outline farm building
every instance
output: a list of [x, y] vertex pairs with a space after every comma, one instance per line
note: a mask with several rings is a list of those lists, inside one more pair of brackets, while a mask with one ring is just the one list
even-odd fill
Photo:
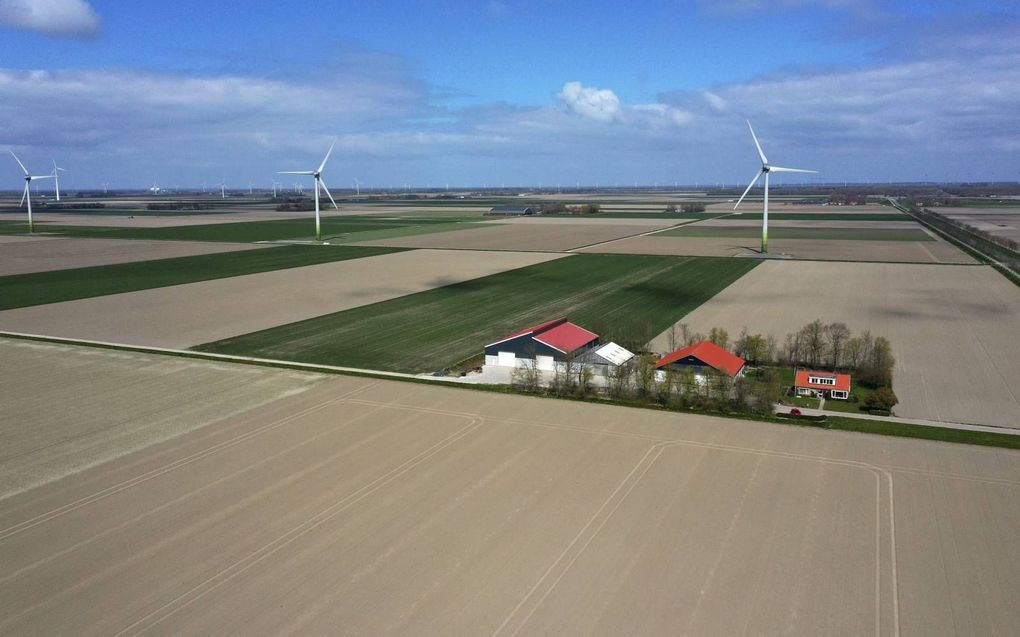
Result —
[[795, 390], [798, 396], [821, 394], [829, 398], [838, 399], [848, 399], [851, 386], [851, 376], [846, 374], [798, 369], [795, 375]]
[[595, 348], [589, 349], [574, 360], [578, 363], [588, 366], [595, 375], [608, 376], [611, 370], [626, 364], [634, 358], [635, 354], [615, 343], [612, 342]]
[[732, 378], [739, 376], [743, 371], [746, 364], [744, 360], [709, 341], [702, 341], [663, 356], [656, 364], [656, 370], [662, 372], [669, 370], [681, 371], [690, 368], [698, 377], [705, 377], [710, 373], [722, 373]]
[[531, 207], [522, 207], [500, 206], [490, 208], [487, 215], [496, 216], [523, 216], [535, 214], [535, 209]]
[[579, 357], [598, 345], [598, 335], [567, 321], [567, 317], [563, 317], [516, 332], [500, 340], [485, 346], [485, 364], [503, 367], [516, 367], [524, 365], [529, 361], [535, 361], [539, 370], [551, 371], [555, 369], [557, 362], [561, 362], [570, 356]]

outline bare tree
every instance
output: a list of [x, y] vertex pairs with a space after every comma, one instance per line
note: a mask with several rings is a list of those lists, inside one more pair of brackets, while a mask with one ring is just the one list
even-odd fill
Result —
[[708, 340], [723, 349], [727, 349], [729, 345], [729, 336], [727, 331], [724, 328], [714, 327], [710, 330]]
[[538, 369], [536, 359], [532, 358], [525, 361], [524, 365], [516, 367], [511, 371], [511, 386], [518, 390], [535, 393], [540, 389], [541, 383], [541, 373]]
[[834, 322], [825, 327], [825, 336], [827, 340], [832, 370], [837, 370], [840, 366], [844, 352], [845, 345], [850, 336], [850, 331], [844, 322]]
[[844, 350], [844, 363], [847, 369], [856, 371], [860, 363], [863, 346], [863, 342], [860, 337], [854, 336], [847, 340]]
[[669, 328], [667, 332], [667, 345], [670, 352], [678, 350], [682, 338], [677, 324], [673, 323]]
[[803, 344], [806, 349], [806, 357], [809, 365], [813, 368], [817, 368], [821, 361], [826, 346], [825, 331], [825, 327], [819, 319], [816, 320], [804, 326], [801, 331], [802, 335]]

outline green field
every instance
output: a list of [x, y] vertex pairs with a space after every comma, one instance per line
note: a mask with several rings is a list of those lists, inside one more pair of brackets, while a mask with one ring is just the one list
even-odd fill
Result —
[[403, 249], [347, 246], [280, 246], [269, 248], [118, 264], [15, 275], [0, 277], [0, 310], [72, 300], [269, 271], [365, 257], [396, 252]]
[[[874, 228], [796, 228], [770, 227], [769, 232], [771, 239], [848, 240], [887, 241], [935, 241], [930, 235], [919, 228], [892, 228], [888, 229]], [[688, 225], [659, 232], [650, 236], [661, 237], [737, 238], [753, 238], [761, 236], [761, 228], [757, 226], [712, 226]]]
[[[608, 211], [587, 215], [552, 214], [544, 215], [550, 217], [636, 219], [696, 219], [700, 220], [720, 218], [750, 220], [761, 220], [763, 216], [761, 212], [743, 212], [738, 214], [728, 208], [715, 211], [692, 213], [680, 213], [652, 212], [645, 210], [637, 210], [633, 212], [619, 211]], [[804, 213], [770, 212], [770, 220], [834, 221], [863, 221], [867, 222], [890, 221], [910, 221], [910, 217], [901, 213]]]
[[581, 254], [241, 336], [203, 345], [198, 350], [285, 360], [410, 372], [439, 370], [480, 352], [484, 345], [518, 329], [564, 315], [599, 334], [604, 341], [615, 340], [628, 347], [641, 346], [757, 265], [757, 261], [710, 258]]
[[[229, 242], [254, 242], [258, 241], [311, 239], [314, 234], [314, 221], [312, 217], [302, 219], [246, 222], [152, 228], [126, 228], [71, 226], [36, 223], [34, 228], [37, 233], [49, 233], [76, 237]], [[446, 220], [372, 218], [368, 217], [333, 217], [321, 219], [323, 239], [328, 240], [334, 237], [344, 240], [352, 240], [347, 236], [354, 233], [420, 227], [422, 233], [427, 226], [434, 224], [452, 225]], [[27, 222], [0, 222], [0, 234], [19, 234], [27, 232]]]

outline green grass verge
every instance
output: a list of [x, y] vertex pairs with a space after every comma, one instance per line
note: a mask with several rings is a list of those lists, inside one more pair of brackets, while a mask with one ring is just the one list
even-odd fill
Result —
[[479, 352], [484, 345], [523, 327], [565, 315], [575, 322], [600, 334], [605, 340], [626, 340], [643, 344], [757, 265], [756, 261], [732, 259], [580, 254], [370, 305], [198, 346], [197, 350], [306, 362], [419, 373], [444, 368]]
[[[552, 214], [542, 216], [557, 217], [590, 218], [637, 219], [694, 219], [703, 220], [721, 217], [746, 220], [761, 220], [763, 216], [761, 212], [746, 212], [736, 215], [733, 210], [724, 209], [709, 212], [693, 213], [674, 213], [639, 211], [632, 212], [610, 211], [587, 215]], [[774, 213], [770, 213], [770, 220], [836, 221], [908, 221], [912, 219], [908, 216], [900, 213]]]
[[931, 440], [947, 442], [1020, 449], [1020, 436], [1015, 435], [907, 424], [882, 420], [868, 420], [849, 417], [829, 416], [825, 424], [829, 429]]
[[400, 251], [396, 248], [341, 246], [281, 246], [231, 252], [33, 273], [0, 277], [0, 310], [72, 300], [269, 271], [359, 258]]
[[[769, 229], [770, 239], [850, 240], [885, 241], [935, 241], [932, 237], [921, 229], [908, 228], [904, 229], [856, 228], [795, 228], [773, 227]], [[762, 236], [760, 227], [748, 226], [712, 226], [688, 225], [659, 232], [651, 236], [662, 237], [734, 238], [753, 238]]]
[[[310, 216], [302, 219], [246, 222], [153, 228], [92, 227], [57, 225], [37, 223], [34, 228], [37, 233], [54, 233], [68, 236], [131, 239], [202, 241], [225, 242], [248, 242], [282, 240], [311, 239], [314, 234], [314, 219]], [[412, 219], [383, 219], [367, 217], [323, 217], [321, 221], [323, 238], [328, 241], [335, 236], [347, 241], [352, 233], [387, 230], [417, 226], [424, 228], [429, 225], [449, 222]], [[0, 234], [14, 234], [27, 232], [27, 222], [9, 222], [0, 224]]]
[[446, 223], [427, 222], [419, 223], [418, 219], [409, 218], [405, 221], [412, 225], [376, 230], [360, 231], [344, 235], [338, 235], [330, 238], [330, 243], [346, 243], [388, 239], [469, 229], [476, 228], [490, 227], [491, 224], [465, 223], [456, 222]]

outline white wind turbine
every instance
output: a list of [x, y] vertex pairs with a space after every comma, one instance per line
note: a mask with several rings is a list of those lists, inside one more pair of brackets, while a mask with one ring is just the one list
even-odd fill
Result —
[[59, 172], [64, 171], [66, 172], [66, 169], [60, 167], [56, 164], [55, 160], [52, 160], [53, 166], [53, 173], [55, 188], [55, 198], [58, 203], [60, 201], [59, 178]]
[[8, 149], [10, 153], [19, 165], [24, 173], [25, 186], [24, 188], [23, 197], [19, 206], [27, 201], [28, 223], [28, 231], [31, 235], [33, 231], [33, 225], [31, 201], [31, 194], [30, 183], [35, 180], [51, 178], [55, 175], [42, 175], [34, 176], [29, 173], [18, 157], [14, 154], [12, 150]]
[[817, 173], [817, 171], [782, 167], [770, 165], [754, 132], [753, 128], [748, 119], [747, 123], [759, 155], [762, 165], [759, 171], [738, 200], [734, 207], [735, 211], [751, 189], [763, 175], [765, 176], [764, 187], [762, 236], [761, 249], [762, 254], [767, 253], [768, 209], [769, 185], [769, 173], [774, 172], [807, 173]]
[[356, 191], [356, 195], [360, 197], [360, 182], [356, 177], [354, 180], [354, 184]]
[[313, 176], [315, 181], [315, 237], [316, 241], [321, 242], [320, 209], [320, 188], [326, 193], [335, 209], [340, 210], [329, 192], [325, 182], [321, 179], [321, 174], [328, 160], [335, 145], [335, 140], [316, 171], [281, 171], [277, 174], [292, 174]]

